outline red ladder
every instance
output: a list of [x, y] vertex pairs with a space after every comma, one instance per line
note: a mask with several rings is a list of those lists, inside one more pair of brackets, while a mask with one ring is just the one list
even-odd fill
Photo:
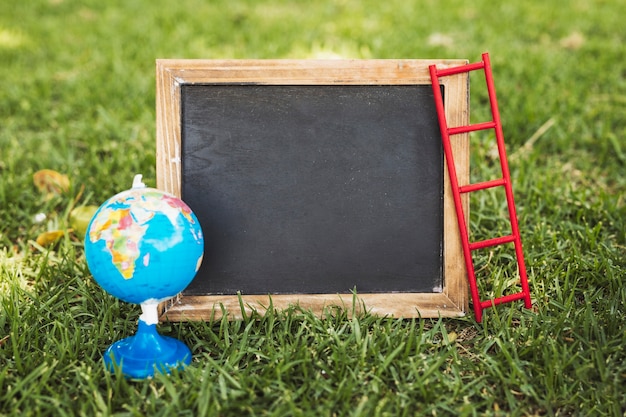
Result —
[[[481, 62], [439, 70], [433, 65], [429, 66], [430, 74], [445, 156], [446, 158], [463, 250], [476, 321], [481, 322], [483, 309], [504, 303], [511, 302], [524, 299], [526, 309], [532, 306], [516, 212], [507, 160], [501, 123], [488, 53], [483, 53]], [[482, 69], [484, 70], [493, 121], [448, 128], [446, 119], [439, 78]], [[496, 138], [502, 174], [502, 178], [468, 185], [459, 186], [450, 139], [450, 135], [454, 135], [487, 129], [494, 129]], [[515, 252], [522, 291], [485, 301], [481, 301], [478, 291], [472, 255], [472, 251], [489, 247], [511, 243], [515, 244]], [[475, 242], [469, 242], [468, 230], [464, 212], [461, 201], [461, 194], [500, 186], [504, 187], [505, 191], [512, 234]]]

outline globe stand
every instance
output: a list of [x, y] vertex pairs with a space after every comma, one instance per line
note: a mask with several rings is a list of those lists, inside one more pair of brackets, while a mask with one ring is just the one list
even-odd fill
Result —
[[135, 335], [115, 342], [105, 351], [104, 358], [105, 365], [109, 371], [114, 372], [117, 365], [126, 377], [137, 379], [143, 379], [151, 377], [156, 373], [169, 373], [173, 369], [182, 369], [191, 362], [191, 351], [184, 343], [172, 337], [162, 336], [157, 332], [156, 325], [158, 321], [157, 302], [151, 301], [141, 304], [143, 314], [139, 318], [137, 331]]

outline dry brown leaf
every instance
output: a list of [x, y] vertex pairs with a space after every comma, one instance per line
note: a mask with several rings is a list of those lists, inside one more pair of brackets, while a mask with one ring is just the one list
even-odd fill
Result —
[[70, 181], [67, 176], [56, 171], [48, 169], [44, 169], [33, 173], [33, 183], [42, 193], [46, 193], [48, 196], [53, 195], [58, 195], [69, 191], [70, 185]]
[[572, 50], [577, 50], [581, 48], [584, 44], [586, 40], [584, 35], [578, 31], [574, 31], [567, 36], [561, 39], [559, 43], [561, 47]]
[[61, 230], [52, 230], [54, 231], [49, 231], [41, 233], [37, 238], [36, 241], [37, 244], [43, 247], [47, 247], [52, 245], [64, 236], [65, 231]]

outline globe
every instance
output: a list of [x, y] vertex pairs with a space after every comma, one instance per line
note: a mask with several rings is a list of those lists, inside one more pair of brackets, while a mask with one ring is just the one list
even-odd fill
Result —
[[202, 261], [204, 245], [202, 230], [196, 217], [192, 211], [183, 201], [168, 193], [156, 189], [138, 186], [120, 193], [107, 200], [95, 213], [87, 229], [85, 240], [85, 253], [88, 266], [94, 278], [103, 289], [112, 295], [126, 302], [140, 304], [150, 300], [158, 302], [173, 297], [184, 289], [196, 275]]
[[145, 186], [141, 181], [141, 175], [136, 175], [131, 189], [120, 193], [107, 200], [94, 214], [88, 225], [85, 238], [85, 255], [88, 266], [95, 280], [105, 291], [126, 302], [141, 304], [142, 312], [136, 334], [113, 343], [104, 354], [105, 365], [113, 373], [118, 366], [126, 377], [141, 379], [151, 377], [156, 373], [169, 373], [171, 369], [181, 369], [191, 362], [191, 351], [184, 343], [174, 338], [160, 335], [155, 327], [158, 322], [158, 303], [174, 296], [183, 290], [195, 276], [202, 262], [204, 246], [203, 233], [197, 218], [192, 211], [183, 201], [168, 193]]

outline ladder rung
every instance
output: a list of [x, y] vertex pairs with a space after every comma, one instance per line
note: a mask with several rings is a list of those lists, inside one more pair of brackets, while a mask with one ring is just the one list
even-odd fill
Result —
[[485, 240], [471, 243], [469, 245], [470, 250], [475, 250], [512, 242], [516, 239], [514, 235], [508, 235], [504, 236]]
[[504, 185], [507, 183], [503, 177], [499, 179], [493, 180], [472, 184], [467, 185], [459, 187], [459, 192], [466, 193], [495, 187]]
[[496, 127], [495, 121], [489, 121], [491, 122], [486, 122], [474, 124], [463, 126], [453, 127], [448, 129], [448, 135], [452, 135], [470, 132], [480, 130], [492, 129]]
[[438, 70], [436, 72], [438, 77], [442, 77], [456, 74], [480, 69], [484, 68], [484, 62], [475, 63], [459, 66]]
[[482, 308], [486, 308], [491, 307], [494, 305], [498, 305], [500, 304], [523, 299], [527, 296], [525, 292], [520, 292], [518, 293], [512, 294], [489, 300], [480, 302]]

